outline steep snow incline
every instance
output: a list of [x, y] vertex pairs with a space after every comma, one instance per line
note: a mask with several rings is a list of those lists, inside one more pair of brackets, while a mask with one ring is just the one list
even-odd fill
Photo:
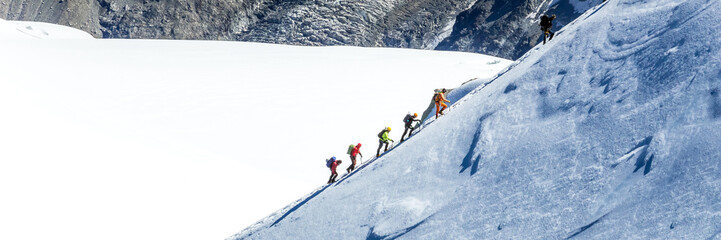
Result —
[[478, 239], [564, 239], [578, 237], [588, 239], [717, 239], [721, 230], [721, 167], [719, 142], [721, 138], [721, 36], [721, 2], [716, 0], [656, 1], [610, 0], [586, 12], [566, 27], [548, 44], [533, 49], [492, 82], [471, 92], [457, 103], [455, 109], [391, 152], [342, 182], [323, 188], [254, 226], [249, 228], [230, 239]]

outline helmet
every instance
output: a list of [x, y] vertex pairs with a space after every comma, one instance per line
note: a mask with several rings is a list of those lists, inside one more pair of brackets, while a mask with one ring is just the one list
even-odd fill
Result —
[[361, 143], [359, 143], [355, 146], [360, 147], [362, 146]]
[[414, 117], [418, 117], [418, 114], [416, 113], [413, 114]]
[[334, 156], [330, 159], [334, 161], [336, 160], [336, 157]]
[[387, 131], [391, 131], [391, 128], [389, 127], [386, 128]]

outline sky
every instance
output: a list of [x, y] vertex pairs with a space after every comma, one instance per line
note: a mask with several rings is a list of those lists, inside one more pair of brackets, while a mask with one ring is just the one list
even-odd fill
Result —
[[6, 226], [0, 235], [4, 239], [98, 239], [218, 239], [227, 237], [323, 186], [329, 175], [324, 159], [334, 156], [347, 161], [346, 149], [349, 144], [361, 143], [365, 161], [373, 155], [377, 146], [376, 134], [384, 127], [392, 127], [391, 138], [398, 140], [403, 129], [402, 119], [406, 113], [424, 112], [435, 88], [454, 88], [471, 79], [490, 79], [512, 62], [479, 54], [418, 50], [347, 47], [302, 47], [240, 42], [94, 39], [80, 30], [49, 24], [0, 20], [0, 111], [4, 114], [0, 121], [0, 189], [4, 196], [0, 201], [0, 224]]

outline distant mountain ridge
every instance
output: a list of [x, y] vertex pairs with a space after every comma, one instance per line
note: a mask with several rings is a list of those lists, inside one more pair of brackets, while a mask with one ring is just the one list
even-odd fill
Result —
[[538, 17], [547, 10], [558, 12], [560, 26], [574, 19], [586, 9], [568, 9], [568, 6], [584, 5], [587, 10], [602, 0], [570, 0], [552, 1], [548, 0], [512, 1], [478, 0], [385, 0], [369, 1], [323, 0], [287, 1], [273, 0], [181, 0], [163, 1], [141, 0], [0, 0], [0, 18], [11, 20], [40, 21], [70, 26], [84, 30], [96, 37], [111, 38], [229, 40], [315, 46], [340, 45], [449, 50], [481, 53], [515, 60], [538, 42], [540, 32], [536, 26]]

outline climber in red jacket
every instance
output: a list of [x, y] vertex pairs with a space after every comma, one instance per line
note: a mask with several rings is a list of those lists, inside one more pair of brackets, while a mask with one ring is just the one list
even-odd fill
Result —
[[333, 183], [336, 181], [336, 176], [337, 178], [338, 174], [336, 170], [337, 166], [343, 162], [341, 160], [337, 160], [332, 162], [330, 168], [332, 173], [328, 182], [328, 184]]

